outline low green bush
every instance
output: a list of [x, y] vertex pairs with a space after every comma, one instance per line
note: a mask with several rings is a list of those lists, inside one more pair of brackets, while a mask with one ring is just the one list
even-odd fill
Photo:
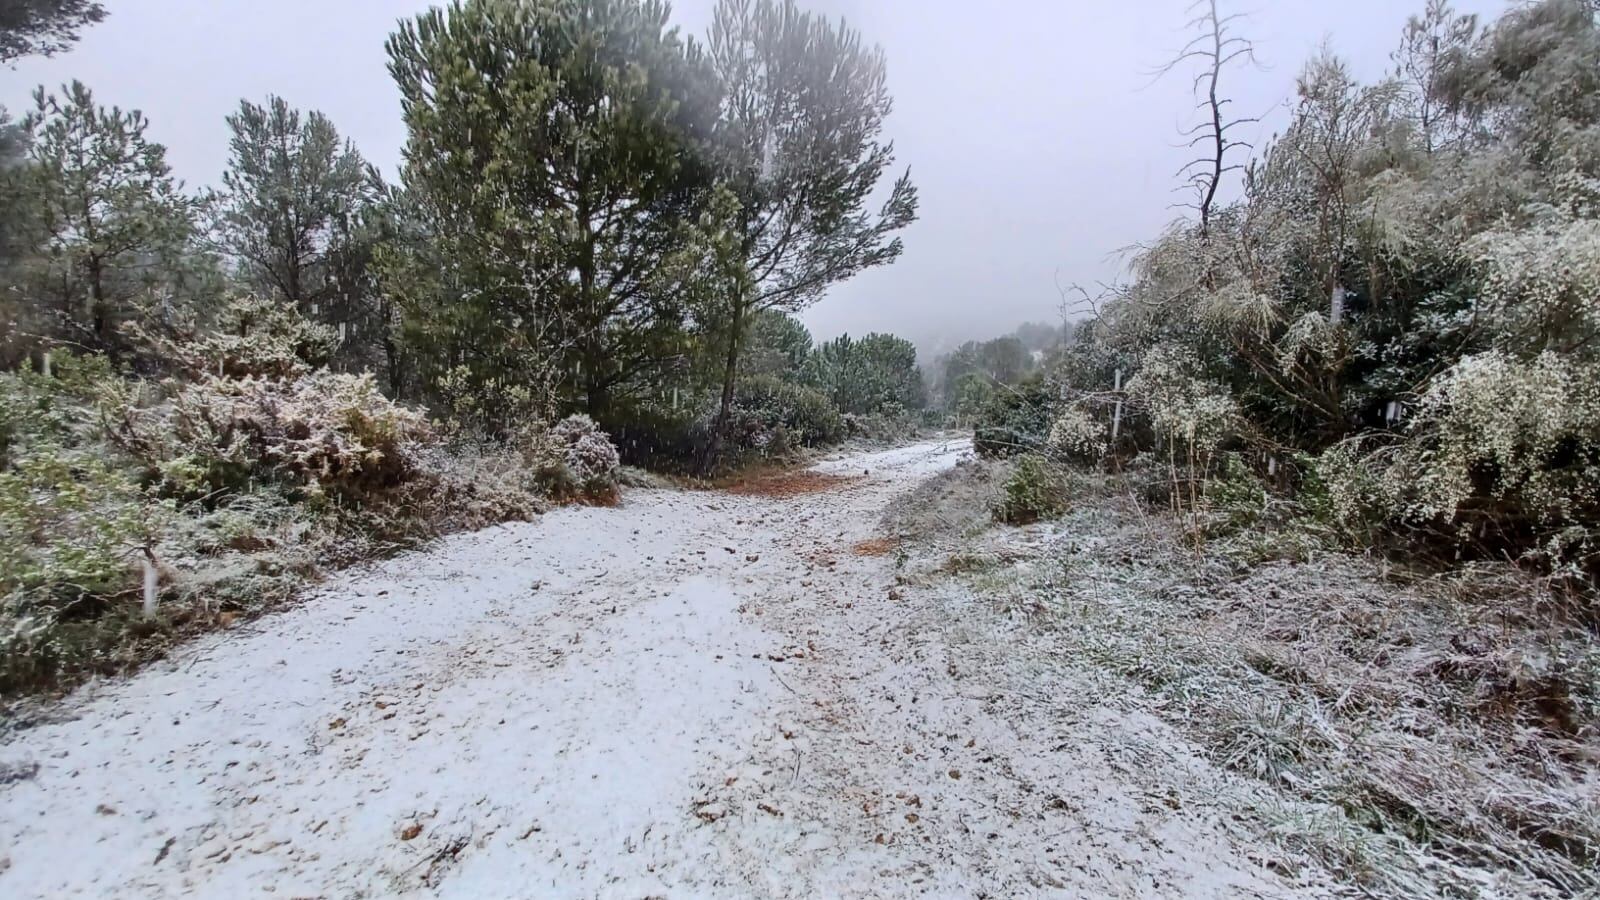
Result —
[[845, 434], [844, 419], [828, 398], [817, 390], [770, 376], [753, 376], [740, 381], [736, 390], [732, 437], [739, 448], [759, 451], [766, 455], [779, 455], [796, 447], [817, 447], [838, 442]]
[[[339, 374], [313, 365], [292, 315], [271, 313], [223, 336], [151, 339], [139, 353], [164, 360], [168, 376], [157, 382], [116, 375], [103, 357], [55, 353], [51, 373], [0, 372], [0, 696], [68, 682], [90, 673], [115, 671], [160, 653], [173, 637], [271, 607], [326, 569], [391, 552], [445, 533], [530, 517], [544, 507], [543, 497], [609, 504], [618, 498], [618, 450], [587, 416], [536, 429], [536, 440], [472, 439], [435, 428], [421, 411], [384, 398], [372, 376]], [[153, 559], [158, 572], [156, 616], [142, 612], [144, 562]]]
[[994, 458], [1037, 452], [1047, 445], [1056, 402], [1051, 386], [1040, 376], [1032, 376], [1015, 386], [998, 388], [994, 398], [982, 410], [974, 426], [974, 448], [979, 455]]
[[1020, 458], [1011, 474], [1002, 484], [1001, 493], [993, 510], [995, 520], [1006, 524], [1021, 525], [1058, 517], [1068, 511], [1070, 499], [1068, 488], [1062, 472], [1041, 456], [1029, 453]]

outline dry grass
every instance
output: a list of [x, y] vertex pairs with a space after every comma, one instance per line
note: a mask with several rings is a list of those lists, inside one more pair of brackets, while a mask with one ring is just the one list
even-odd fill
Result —
[[1070, 576], [1053, 585], [1063, 627], [1091, 657], [1141, 682], [1185, 729], [1228, 768], [1270, 783], [1286, 795], [1322, 811], [1294, 828], [1277, 823], [1278, 838], [1369, 890], [1412, 895], [1497, 893], [1473, 886], [1484, 877], [1515, 894], [1563, 896], [1600, 889], [1600, 795], [1592, 784], [1599, 747], [1592, 707], [1594, 652], [1588, 631], [1523, 614], [1540, 606], [1538, 585], [1529, 581], [1487, 603], [1459, 587], [1471, 577], [1409, 587], [1397, 586], [1374, 561], [1332, 554], [1304, 563], [1269, 563], [1239, 572], [1226, 557], [1200, 556], [1172, 542], [1173, 523], [1135, 521], [1111, 539], [1069, 560]]
[[861, 476], [840, 476], [807, 470], [791, 471], [773, 472], [765, 471], [741, 475], [738, 480], [724, 486], [726, 491], [735, 495], [782, 499], [834, 490], [862, 480]]
[[1182, 527], [1125, 496], [1102, 494], [1077, 505], [1044, 542], [1020, 532], [992, 530], [950, 560], [995, 556], [997, 546], [1031, 548], [1031, 576], [1001, 592], [981, 568], [946, 564], [943, 570], [999, 603], [1039, 605], [1061, 658], [1079, 661], [1099, 684], [1101, 700], [1159, 714], [1202, 748], [1213, 761], [1266, 789], [1237, 812], [1286, 859], [1328, 870], [1365, 893], [1386, 896], [1575, 896], [1600, 892], [1600, 649], [1570, 600], [1504, 566], [1427, 576], [1397, 572], [1375, 560], [1321, 551], [1293, 561], [1231, 556], [1215, 545], [1201, 552], [1180, 538]]
[[925, 545], [959, 545], [991, 525], [991, 507], [1000, 494], [1000, 486], [1011, 471], [1012, 465], [1009, 461], [975, 462], [962, 463], [925, 481], [914, 490], [895, 499], [885, 512], [882, 522], [883, 531], [901, 541], [910, 541]]
[[880, 557], [888, 555], [899, 546], [899, 540], [891, 538], [876, 538], [858, 542], [852, 546], [852, 553], [857, 556], [864, 557]]

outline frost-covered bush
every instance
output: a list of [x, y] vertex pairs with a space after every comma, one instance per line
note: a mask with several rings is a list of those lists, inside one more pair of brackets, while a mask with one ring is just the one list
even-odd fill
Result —
[[1514, 352], [1560, 351], [1567, 346], [1582, 347], [1584, 355], [1594, 357], [1599, 351], [1589, 347], [1584, 339], [1600, 333], [1600, 219], [1556, 215], [1545, 224], [1526, 229], [1490, 231], [1473, 241], [1471, 248], [1482, 271], [1483, 312], [1491, 314], [1496, 344]]
[[1047, 441], [1052, 457], [1082, 465], [1093, 465], [1099, 463], [1109, 448], [1109, 435], [1107, 425], [1093, 416], [1090, 411], [1080, 404], [1075, 404], [1062, 410], [1051, 425]]
[[0, 472], [0, 593], [19, 590], [87, 594], [120, 587], [136, 564], [131, 553], [146, 542], [156, 510], [129, 475], [98, 460], [67, 453], [38, 453], [16, 460]]
[[[282, 601], [319, 572], [452, 531], [531, 517], [541, 509], [543, 485], [522, 456], [498, 440], [475, 451], [445, 442], [421, 412], [384, 398], [372, 376], [341, 375], [313, 365], [314, 349], [300, 344], [298, 317], [262, 309], [263, 318], [232, 319], [233, 334], [176, 331], [159, 338], [134, 330], [134, 353], [160, 358], [166, 379], [150, 382], [115, 373], [105, 357], [52, 353], [52, 375], [27, 371], [0, 373], [0, 695], [94, 672], [116, 671], [160, 651], [174, 631], [198, 630]], [[575, 486], [595, 497], [615, 495], [616, 451], [591, 424], [573, 422], [546, 434], [557, 464]], [[157, 615], [148, 618], [142, 609], [143, 562], [156, 562]]]
[[514, 445], [543, 491], [557, 500], [579, 500], [590, 503], [609, 504], [617, 502], [619, 486], [620, 455], [607, 434], [587, 415], [576, 414], [548, 427], [536, 425], [524, 429], [514, 439]]
[[138, 484], [133, 470], [98, 441], [99, 426], [92, 414], [92, 399], [110, 374], [102, 359], [61, 354], [55, 363], [56, 378], [24, 371], [0, 375], [0, 593], [42, 591], [81, 595], [118, 586], [133, 566], [129, 551], [143, 544], [157, 512]]
[[511, 379], [481, 380], [470, 367], [461, 366], [440, 373], [432, 379], [435, 404], [441, 416], [453, 431], [472, 431], [501, 437], [517, 429], [511, 423], [549, 420], [550, 414], [548, 397], [524, 383]]
[[274, 299], [247, 295], [228, 298], [210, 323], [187, 322], [162, 333], [138, 324], [126, 327], [136, 344], [161, 370], [174, 371], [181, 377], [198, 377], [291, 379], [303, 375], [331, 359], [338, 345], [334, 330], [308, 321], [290, 305]]
[[292, 379], [204, 377], [192, 382], [168, 382], [169, 398], [157, 406], [138, 410], [121, 394], [109, 402], [121, 420], [112, 433], [116, 441], [148, 465], [166, 491], [181, 496], [247, 488], [252, 481], [282, 483], [318, 496], [327, 493], [358, 497], [400, 484], [417, 473], [416, 450], [437, 439], [422, 414], [384, 398], [371, 375], [348, 375], [317, 370]]
[[1324, 453], [1318, 468], [1342, 519], [1377, 519], [1453, 533], [1461, 542], [1517, 543], [1552, 562], [1572, 562], [1595, 555], [1594, 528], [1600, 521], [1600, 369], [1549, 351], [1524, 362], [1498, 350], [1467, 357], [1436, 379], [1421, 399], [1404, 442], [1349, 441]]
[[889, 403], [877, 412], [862, 414], [846, 414], [842, 415], [843, 433], [847, 438], [889, 444], [909, 439], [917, 433], [924, 421], [923, 417], [894, 403]]
[[1013, 471], [1003, 484], [992, 514], [997, 521], [1013, 525], [1022, 525], [1058, 517], [1067, 511], [1070, 499], [1063, 473], [1044, 458], [1036, 454], [1025, 454], [1019, 458]]
[[100, 423], [84, 413], [114, 378], [108, 361], [100, 356], [56, 353], [53, 362], [53, 375], [47, 376], [26, 369], [0, 374], [0, 465], [4, 465], [17, 456], [31, 451], [77, 449], [93, 443], [100, 434]]
[[1164, 344], [1151, 348], [1146, 354], [1138, 371], [1126, 385], [1128, 397], [1143, 408], [1157, 433], [1165, 442], [1182, 447], [1184, 451], [1203, 456], [1211, 454], [1238, 431], [1238, 405], [1224, 386], [1200, 376], [1198, 364], [1192, 353], [1181, 347]]
[[592, 500], [614, 501], [618, 485], [619, 453], [607, 434], [601, 431], [593, 420], [585, 414], [569, 416], [551, 428], [551, 438], [560, 450], [562, 462], [585, 496]]
[[1600, 369], [1548, 351], [1525, 363], [1496, 351], [1465, 358], [1436, 381], [1422, 399], [1411, 429], [1429, 450], [1410, 454], [1422, 464], [1416, 499], [1407, 512], [1416, 518], [1451, 516], [1475, 495], [1513, 502], [1540, 522], [1570, 522], [1600, 510]]
[[108, 597], [137, 588], [142, 550], [156, 541], [171, 515], [170, 508], [148, 496], [138, 482], [136, 468], [101, 441], [92, 401], [110, 370], [101, 359], [58, 353], [53, 363], [57, 378], [25, 371], [0, 374], [0, 693], [47, 680], [71, 652], [62, 639], [63, 620], [89, 620], [106, 611]]

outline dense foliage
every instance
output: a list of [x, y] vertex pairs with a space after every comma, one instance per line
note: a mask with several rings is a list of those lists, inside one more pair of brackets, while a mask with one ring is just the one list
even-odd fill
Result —
[[[263, 605], [318, 569], [452, 529], [530, 515], [545, 501], [615, 503], [623, 458], [677, 471], [706, 471], [864, 435], [892, 436], [922, 401], [914, 347], [888, 334], [821, 345], [793, 315], [841, 280], [898, 256], [896, 233], [915, 217], [915, 190], [902, 176], [876, 214], [866, 209], [894, 155], [878, 135], [890, 107], [883, 55], [846, 27], [799, 10], [791, 0], [722, 0], [707, 45], [678, 33], [660, 0], [457, 0], [401, 22], [386, 46], [408, 133], [399, 183], [388, 185], [326, 116], [271, 96], [227, 116], [231, 151], [217, 190], [190, 191], [174, 177], [141, 112], [103, 106], [81, 82], [36, 92], [34, 108], [18, 121], [0, 111], [0, 589], [1, 692], [138, 658], [141, 637]], [[0, 5], [0, 60], [66, 49], [79, 29], [104, 17], [100, 4], [33, 1]]]
[[[1052, 430], [1061, 446], [1111, 449], [1109, 425], [1118, 402], [1125, 414], [1117, 454], [1147, 454], [1170, 482], [1176, 506], [1204, 506], [1204, 485], [1233, 457], [1281, 490], [1311, 481], [1326, 488], [1342, 525], [1367, 537], [1374, 529], [1424, 545], [1443, 543], [1449, 552], [1509, 553], [1577, 574], [1599, 572], [1600, 405], [1595, 400], [1600, 254], [1600, 34], [1594, 7], [1579, 0], [1545, 0], [1515, 9], [1487, 27], [1434, 1], [1407, 26], [1391, 77], [1362, 85], [1327, 51], [1310, 61], [1297, 81], [1298, 100], [1289, 127], [1243, 169], [1243, 196], [1197, 220], [1177, 224], [1136, 258], [1132, 281], [1098, 303], [1056, 372], [1066, 401]], [[1118, 368], [1128, 375], [1123, 393], [1112, 391]]]

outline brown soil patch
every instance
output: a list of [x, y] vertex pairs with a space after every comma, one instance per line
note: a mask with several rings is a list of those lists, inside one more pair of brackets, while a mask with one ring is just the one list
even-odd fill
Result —
[[898, 543], [894, 538], [875, 538], [859, 542], [852, 547], [852, 551], [856, 556], [871, 557], [879, 557], [887, 555], [895, 549]]
[[792, 471], [773, 474], [765, 474], [742, 480], [727, 487], [728, 492], [736, 495], [781, 498], [799, 496], [831, 490], [859, 480], [859, 476], [840, 476], [811, 471]]

